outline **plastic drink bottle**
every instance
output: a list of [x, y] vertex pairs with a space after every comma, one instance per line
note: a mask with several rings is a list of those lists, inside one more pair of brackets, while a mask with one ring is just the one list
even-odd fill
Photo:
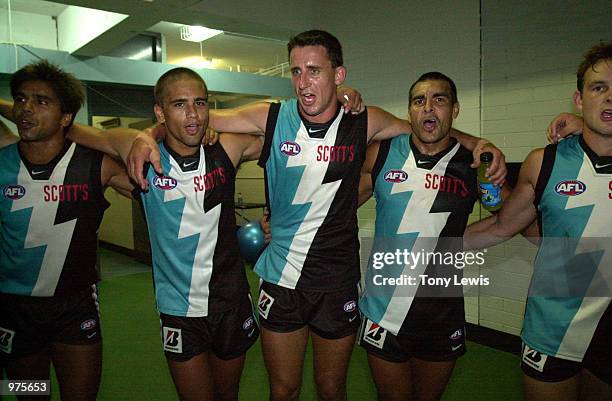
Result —
[[503, 200], [501, 194], [501, 186], [492, 183], [485, 175], [486, 171], [490, 165], [493, 159], [492, 152], [485, 152], [480, 155], [481, 162], [477, 172], [479, 189], [481, 198], [481, 204], [488, 210], [493, 212], [499, 210], [502, 206]]

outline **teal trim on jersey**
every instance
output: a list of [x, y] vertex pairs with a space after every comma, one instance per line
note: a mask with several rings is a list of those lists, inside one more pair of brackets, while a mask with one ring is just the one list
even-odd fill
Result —
[[[413, 191], [408, 191], [391, 194], [394, 183], [385, 181], [384, 177], [385, 171], [402, 169], [411, 152], [409, 141], [410, 135], [400, 135], [392, 139], [390, 148], [385, 162], [376, 178], [374, 194], [377, 202], [375, 226], [374, 243], [368, 263], [368, 268], [365, 279], [366, 287], [363, 295], [358, 305], [363, 314], [376, 323], [380, 323], [394, 294], [394, 287], [389, 285], [376, 288], [376, 296], [368, 295], [368, 284], [373, 282], [373, 275], [378, 274], [383, 274], [385, 278], [391, 278], [400, 277], [404, 269], [404, 264], [390, 265], [384, 265], [384, 271], [376, 270], [372, 267], [372, 253], [377, 252], [393, 252], [400, 247], [404, 249], [411, 249], [420, 233], [414, 232], [403, 234], [397, 234], [403, 215], [409, 204]], [[393, 207], [386, 206], [386, 201], [393, 197]], [[396, 206], [403, 203], [403, 207]]]
[[[542, 242], [534, 263], [534, 269], [527, 306], [522, 337], [525, 342], [533, 348], [549, 355], [556, 355], [573, 320], [580, 308], [584, 298], [577, 296], [568, 297], [567, 293], [558, 298], [550, 293], [554, 287], [567, 291], [579, 292], [587, 289], [597, 270], [604, 253], [600, 250], [576, 255], [576, 247], [590, 219], [594, 205], [583, 206], [567, 209], [567, 204], [570, 197], [557, 194], [555, 190], [556, 185], [561, 181], [577, 179], [586, 156], [579, 142], [579, 137], [575, 136], [558, 143], [554, 165], [539, 206], [542, 214]], [[573, 274], [571, 266], [579, 266], [580, 271]], [[562, 241], [563, 237], [571, 240]]]
[[[270, 155], [265, 165], [268, 189], [268, 197], [272, 213], [270, 222], [271, 230], [274, 234], [272, 240], [259, 258], [254, 268], [255, 272], [265, 281], [276, 284], [280, 281], [286, 262], [290, 246], [298, 229], [311, 207], [311, 202], [294, 206], [293, 201], [304, 172], [305, 166], [287, 167], [289, 157], [277, 151], [284, 141], [295, 141], [302, 122], [297, 109], [297, 99], [292, 99], [282, 103], [280, 109], [270, 149]], [[279, 223], [288, 221], [296, 223], [289, 225]]]
[[[177, 316], [186, 316], [189, 306], [189, 297], [194, 261], [199, 239], [199, 234], [179, 239], [179, 232], [186, 201], [184, 197], [173, 201], [164, 202], [165, 191], [154, 189], [151, 183], [156, 174], [151, 167], [146, 175], [150, 185], [150, 191], [142, 196], [149, 232], [152, 254], [155, 288], [157, 307], [160, 312]], [[172, 176], [169, 153], [163, 144], [160, 144], [161, 163], [166, 176]]]
[[[585, 206], [566, 210], [562, 219], [560, 221], [556, 216], [547, 214], [547, 210], [565, 209], [568, 201], [570, 197], [560, 195], [555, 192], [555, 185], [561, 181], [577, 179], [584, 160], [586, 156], [580, 145], [578, 135], [561, 142], [557, 145], [557, 152], [554, 167], [543, 194], [542, 201], [548, 207], [540, 208], [543, 214], [542, 219], [547, 222], [543, 226], [543, 237], [563, 237], [580, 238], [589, 219], [594, 206]], [[568, 225], [566, 218], [571, 221], [573, 225]], [[567, 231], [567, 227], [571, 227], [571, 231]]]
[[[17, 183], [21, 162], [17, 144], [12, 144], [0, 150], [0, 288], [0, 292], [25, 295], [30, 295], [37, 281], [47, 246], [43, 245], [31, 248], [24, 249], [33, 207], [23, 209], [15, 211], [11, 211], [14, 201], [4, 197], [4, 189], [6, 185], [13, 185]], [[27, 185], [23, 185], [27, 193]]]

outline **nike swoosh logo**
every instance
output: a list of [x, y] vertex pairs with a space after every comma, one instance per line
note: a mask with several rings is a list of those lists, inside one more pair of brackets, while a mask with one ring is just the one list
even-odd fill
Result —
[[357, 315], [356, 315], [351, 318], [349, 318], [349, 323], [353, 321], [357, 318]]
[[602, 168], [607, 167], [612, 165], [612, 163], [611, 163], [600, 165], [597, 163], [595, 164], [595, 168]]
[[320, 132], [326, 130], [324, 129], [320, 129], [314, 130], [309, 128], [308, 131], [311, 134]]
[[195, 164], [197, 162], [195, 161], [188, 163], [183, 163], [183, 168], [187, 168]]
[[255, 331], [255, 328], [253, 328], [248, 334], [248, 338], [252, 337]]
[[48, 170], [41, 170], [39, 171], [32, 171], [31, 174], [34, 175], [38, 175], [46, 172]]
[[464, 344], [460, 344], [456, 346], [451, 346], [452, 351], [454, 351], [462, 347], [463, 345]]
[[427, 164], [432, 162], [428, 160], [417, 160], [417, 164], [421, 165], [422, 164]]
[[93, 332], [95, 333], [92, 333], [86, 336], [89, 340], [90, 339], [94, 337], [97, 333], [98, 332]]

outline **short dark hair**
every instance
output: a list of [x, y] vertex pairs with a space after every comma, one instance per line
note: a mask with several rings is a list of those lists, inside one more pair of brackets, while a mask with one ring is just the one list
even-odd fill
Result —
[[588, 69], [591, 68], [601, 60], [612, 60], [612, 43], [604, 44], [606, 43], [599, 43], [601, 44], [592, 47], [584, 56], [584, 58], [577, 71], [577, 88], [582, 94], [584, 86], [584, 77]]
[[322, 46], [326, 49], [333, 68], [343, 66], [342, 46], [337, 38], [328, 32], [320, 30], [309, 30], [301, 33], [295, 36], [291, 37], [287, 45], [289, 56], [292, 50], [294, 47], [314, 46]]
[[208, 90], [206, 84], [203, 78], [196, 72], [188, 68], [182, 67], [178, 67], [170, 70], [166, 72], [160, 77], [156, 83], [154, 90], [155, 103], [161, 106], [165, 95], [166, 89], [169, 84], [185, 78], [200, 81], [208, 94]]
[[59, 100], [62, 113], [66, 114], [71, 113], [72, 117], [69, 125], [63, 129], [65, 133], [73, 123], [77, 113], [83, 104], [85, 99], [84, 88], [81, 82], [73, 75], [64, 71], [57, 66], [44, 59], [36, 63], [29, 64], [17, 71], [12, 75], [10, 83], [11, 95], [15, 98], [21, 87], [25, 82], [34, 81], [43, 81], [50, 85]]
[[428, 72], [421, 75], [411, 86], [409, 90], [409, 102], [413, 101], [412, 100], [412, 92], [417, 83], [426, 81], [431, 80], [438, 80], [445, 81], [449, 84], [451, 91], [451, 100], [453, 104], [457, 103], [458, 101], [457, 89], [455, 84], [453, 80], [444, 74], [439, 72]]

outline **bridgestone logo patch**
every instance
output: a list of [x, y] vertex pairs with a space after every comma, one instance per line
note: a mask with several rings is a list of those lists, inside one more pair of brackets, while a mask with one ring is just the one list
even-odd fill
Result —
[[367, 319], [363, 336], [363, 340], [368, 343], [380, 349], [383, 348], [387, 333], [387, 331], [376, 323], [368, 319]]
[[5, 352], [3, 353], [11, 354], [12, 350], [12, 343], [15, 336], [15, 332], [11, 330], [1, 327], [0, 328], [0, 351]]
[[182, 346], [182, 338], [181, 329], [172, 328], [163, 326], [163, 347], [165, 351], [176, 353], [183, 353]]
[[270, 310], [272, 305], [273, 304], [275, 299], [268, 294], [262, 289], [260, 292], [258, 303], [258, 307], [259, 315], [265, 319], [267, 319]]
[[546, 361], [548, 356], [537, 351], [525, 344], [524, 344], [523, 348], [522, 357], [522, 361], [529, 366], [540, 372], [543, 372]]

